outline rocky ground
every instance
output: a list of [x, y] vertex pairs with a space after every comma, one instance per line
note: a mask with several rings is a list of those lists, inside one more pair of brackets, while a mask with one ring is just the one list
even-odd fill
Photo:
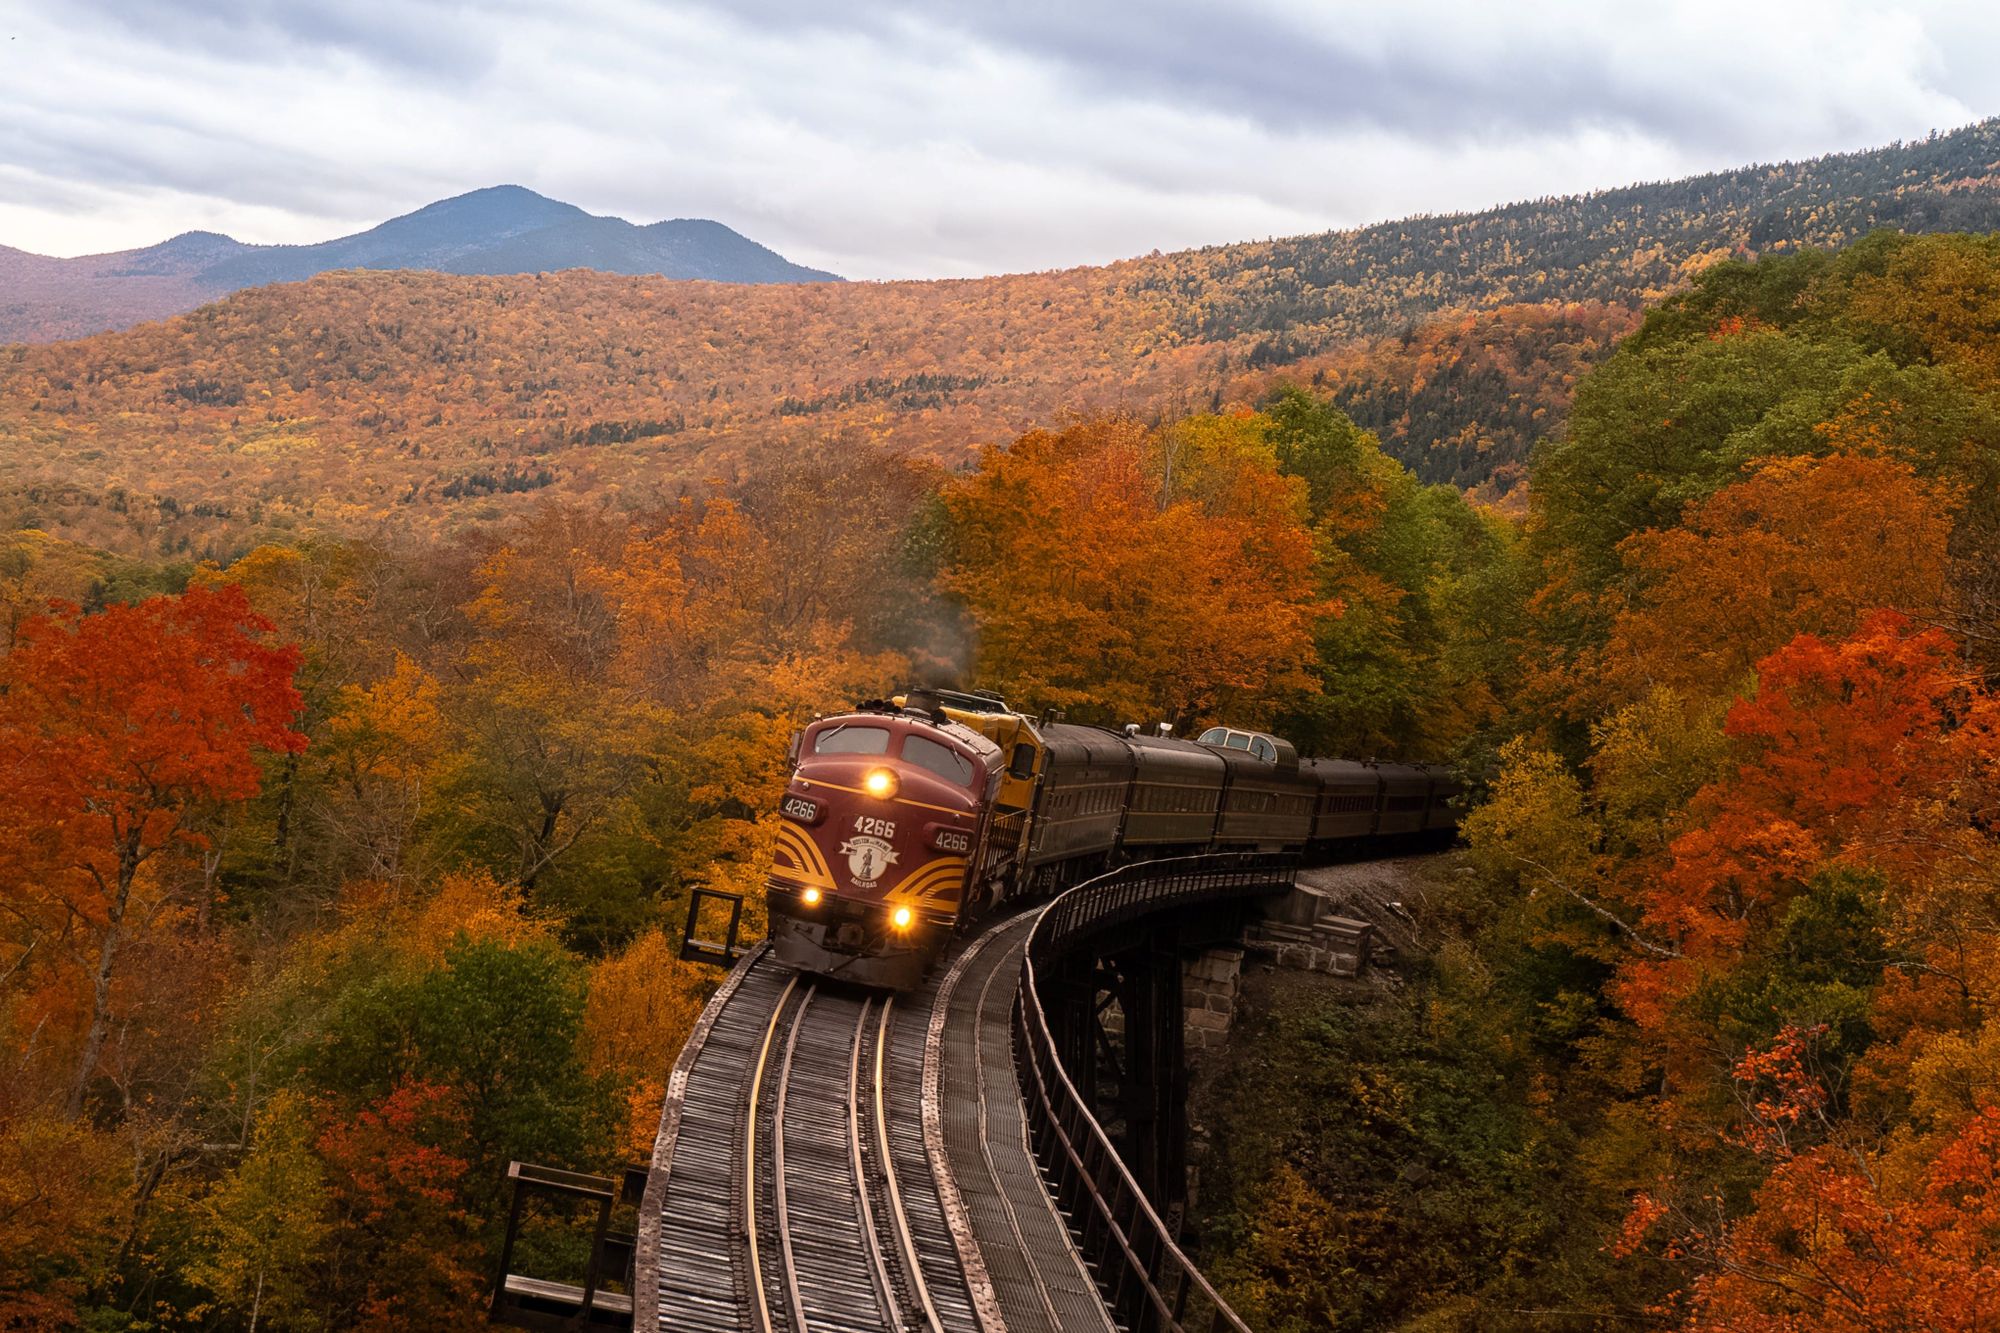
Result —
[[1432, 897], [1457, 868], [1459, 858], [1450, 853], [1420, 853], [1379, 859], [1332, 864], [1304, 869], [1297, 878], [1300, 884], [1326, 893], [1333, 908], [1343, 914], [1373, 923], [1379, 941], [1373, 958], [1377, 967], [1393, 966], [1396, 959], [1422, 953], [1417, 922], [1427, 914]]

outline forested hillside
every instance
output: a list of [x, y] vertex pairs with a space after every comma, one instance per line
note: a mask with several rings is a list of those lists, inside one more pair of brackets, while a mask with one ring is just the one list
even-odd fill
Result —
[[1520, 536], [1476, 576], [1474, 650], [1496, 706], [1460, 733], [1462, 764], [1491, 782], [1465, 826], [1470, 853], [1410, 889], [1407, 901], [1430, 951], [1376, 999], [1304, 994], [1249, 1033], [1211, 1131], [1223, 1163], [1204, 1206], [1208, 1261], [1254, 1327], [1276, 1333], [1332, 1328], [1513, 1329], [1644, 1326], [1779, 1333], [1989, 1329], [2000, 1295], [2000, 1026], [2000, 693], [2000, 239], [1877, 237], [1841, 253], [1720, 267], [1659, 309], [1580, 385], [1567, 430], [1537, 456]]
[[1521, 203], [1482, 212], [1419, 218], [1257, 245], [1219, 247], [1172, 256], [1133, 284], [1183, 297], [1177, 327], [1189, 336], [1257, 335], [1252, 359], [1282, 361], [1337, 339], [1381, 333], [1432, 311], [1492, 304], [1563, 301], [1646, 301], [1662, 297], [1715, 259], [1844, 245], [1878, 228], [1911, 232], [1992, 230], [2000, 219], [2000, 121], [1990, 120], [1928, 140], [1794, 163], [1761, 165], [1680, 180]]
[[185, 317], [60, 346], [0, 348], [0, 480], [8, 519], [135, 552], [224, 556], [269, 533], [312, 523], [439, 533], [525, 511], [541, 495], [641, 506], [819, 440], [881, 445], [960, 465], [986, 445], [1075, 414], [1125, 408], [1153, 418], [1255, 398], [1275, 377], [1322, 378], [1422, 476], [1469, 486], [1514, 481], [1530, 446], [1560, 423], [1571, 384], [1640, 310], [1720, 259], [1846, 244], [1873, 228], [1985, 230], [2000, 224], [2000, 122], [1986, 122], [1918, 144], [1346, 232], [1143, 258], [1099, 268], [956, 282], [737, 287], [580, 273], [505, 278], [349, 272], [241, 294]]
[[1534, 442], [1560, 434], [1576, 384], [1641, 317], [1636, 307], [1599, 302], [1502, 306], [1432, 319], [1392, 336], [1354, 341], [1276, 369], [1238, 373], [1229, 379], [1226, 397], [1253, 400], [1273, 383], [1300, 382], [1324, 388], [1357, 423], [1377, 433], [1386, 449], [1428, 482], [1442, 482], [1492, 495], [1507, 494], [1523, 480]]

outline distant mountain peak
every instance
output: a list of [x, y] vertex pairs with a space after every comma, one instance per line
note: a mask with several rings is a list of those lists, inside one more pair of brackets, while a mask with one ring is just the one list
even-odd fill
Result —
[[401, 224], [451, 219], [479, 228], [504, 228], [506, 235], [592, 215], [579, 207], [550, 198], [521, 185], [505, 184], [478, 189], [436, 201], [384, 223], [374, 230]]
[[490, 275], [578, 269], [749, 284], [839, 281], [836, 275], [803, 267], [712, 219], [674, 219], [641, 226], [616, 217], [600, 216], [510, 182], [441, 199], [361, 232], [313, 244], [252, 246], [209, 231], [189, 231], [147, 248], [60, 260], [0, 246], [0, 274], [11, 298], [0, 312], [0, 342], [75, 337], [179, 313], [243, 288], [299, 280], [333, 269], [425, 270]]
[[503, 183], [495, 185], [477, 188], [436, 202], [428, 207], [437, 207], [467, 200], [486, 199], [503, 199], [550, 204], [565, 208], [574, 207], [561, 203], [530, 188], [516, 183]]

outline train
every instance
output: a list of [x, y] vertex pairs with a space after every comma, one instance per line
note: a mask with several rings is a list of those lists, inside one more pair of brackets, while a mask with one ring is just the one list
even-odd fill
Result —
[[766, 887], [771, 945], [777, 957], [804, 972], [899, 992], [918, 986], [953, 937], [1006, 903], [1046, 895], [1128, 862], [1214, 851], [1289, 852], [1356, 844], [1447, 840], [1454, 834], [1460, 785], [1443, 767], [1301, 758], [1292, 744], [1272, 734], [1218, 725], [1189, 740], [1160, 727], [1112, 729], [1020, 714], [994, 694], [925, 688], [817, 718], [792, 738], [774, 856]]

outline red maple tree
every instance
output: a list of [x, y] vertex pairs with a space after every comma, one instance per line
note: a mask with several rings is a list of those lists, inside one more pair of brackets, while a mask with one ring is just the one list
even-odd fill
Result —
[[114, 1018], [113, 981], [121, 951], [135, 930], [165, 925], [169, 897], [148, 873], [162, 851], [203, 845], [198, 819], [218, 803], [253, 796], [261, 783], [260, 752], [302, 750], [306, 738], [290, 726], [302, 703], [293, 683], [300, 650], [268, 642], [271, 625], [252, 611], [241, 589], [198, 588], [89, 614], [64, 603], [23, 627], [19, 644], [0, 667], [0, 788], [8, 792], [9, 818], [0, 828], [0, 908], [14, 918], [12, 967], [34, 954], [71, 960], [56, 989], [79, 987], [89, 995], [65, 1104], [69, 1115], [79, 1114]]

